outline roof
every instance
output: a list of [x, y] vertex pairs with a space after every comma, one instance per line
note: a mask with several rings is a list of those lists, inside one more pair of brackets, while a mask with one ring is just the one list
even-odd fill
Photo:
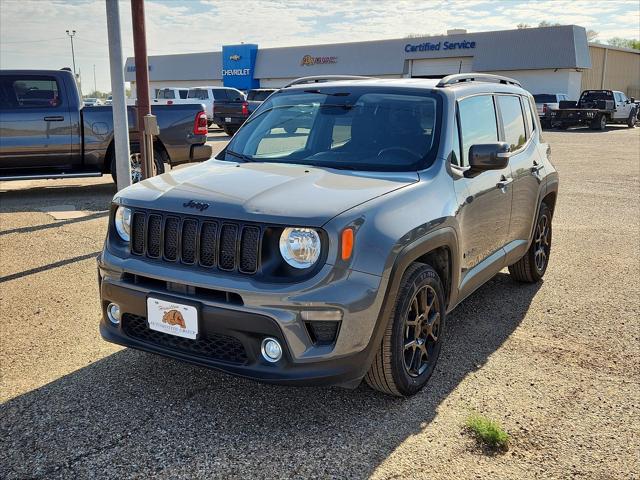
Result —
[[[258, 49], [254, 77], [259, 79], [274, 78], [299, 78], [316, 72], [327, 74], [380, 75], [395, 75], [407, 73], [409, 60], [468, 57], [472, 59], [472, 70], [478, 72], [518, 70], [592, 68], [585, 28], [574, 25], [443, 35], [418, 38], [412, 38]], [[222, 51], [188, 54], [149, 56], [150, 79], [156, 81], [222, 79]], [[126, 81], [135, 81], [133, 58], [127, 58], [125, 76]], [[443, 42], [464, 43], [474, 42], [473, 48], [445, 48]], [[443, 47], [436, 49], [418, 48], [425, 43], [441, 43]], [[322, 59], [320, 64], [310, 64], [302, 60], [306, 57]]]

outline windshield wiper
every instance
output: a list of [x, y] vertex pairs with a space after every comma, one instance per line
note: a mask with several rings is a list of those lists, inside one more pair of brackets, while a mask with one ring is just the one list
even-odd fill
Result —
[[225, 154], [228, 154], [236, 158], [243, 160], [243, 162], [252, 162], [253, 158], [250, 156], [236, 152], [227, 149], [226, 151], [225, 149]]

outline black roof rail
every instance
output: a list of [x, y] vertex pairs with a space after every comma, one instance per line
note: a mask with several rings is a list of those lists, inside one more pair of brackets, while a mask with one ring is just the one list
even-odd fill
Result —
[[361, 76], [339, 75], [324, 75], [322, 76], [312, 76], [302, 77], [292, 81], [285, 85], [284, 88], [290, 87], [296, 85], [310, 83], [319, 83], [332, 81], [345, 80], [363, 80], [370, 79], [373, 77]]
[[516, 80], [508, 77], [498, 75], [477, 73], [463, 73], [459, 74], [455, 74], [447, 76], [441, 79], [435, 87], [444, 87], [467, 82], [487, 82], [514, 85], [521, 87], [521, 83]]

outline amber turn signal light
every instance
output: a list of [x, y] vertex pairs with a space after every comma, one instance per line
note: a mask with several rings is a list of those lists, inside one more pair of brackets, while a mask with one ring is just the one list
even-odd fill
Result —
[[350, 259], [352, 254], [354, 243], [354, 233], [353, 229], [349, 227], [344, 229], [342, 233], [341, 240], [341, 258], [345, 261]]

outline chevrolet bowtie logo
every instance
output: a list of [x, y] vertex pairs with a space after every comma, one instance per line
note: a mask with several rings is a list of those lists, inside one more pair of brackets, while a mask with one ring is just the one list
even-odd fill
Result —
[[241, 56], [237, 54], [236, 54], [229, 56], [229, 59], [233, 61], [237, 61], [241, 59]]

